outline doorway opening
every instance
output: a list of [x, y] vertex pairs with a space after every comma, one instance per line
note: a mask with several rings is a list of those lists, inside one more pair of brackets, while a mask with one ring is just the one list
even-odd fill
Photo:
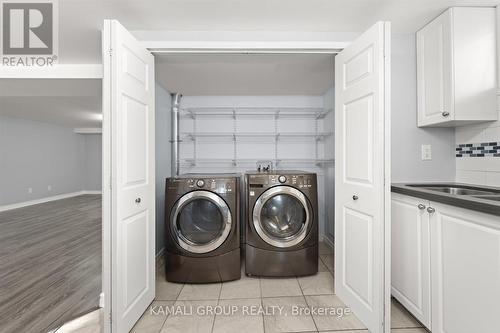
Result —
[[[160, 53], [155, 55], [156, 101], [157, 250], [158, 256], [155, 305], [169, 300], [179, 304], [203, 305], [213, 302], [229, 305], [250, 305], [269, 306], [280, 304], [289, 308], [336, 304], [340, 307], [342, 303], [334, 293], [334, 258], [333, 253], [334, 231], [334, 189], [334, 68], [335, 54], [178, 54]], [[165, 219], [171, 213], [164, 210], [166, 178], [176, 174], [243, 173], [257, 170], [258, 166], [279, 170], [299, 170], [317, 174], [318, 192], [318, 220], [319, 238], [318, 273], [311, 276], [274, 278], [254, 277], [245, 275], [245, 261], [241, 262], [242, 280], [204, 285], [176, 284], [166, 281], [162, 251], [164, 247]], [[340, 321], [335, 317], [326, 320], [306, 314], [290, 320], [278, 314], [274, 317], [262, 316], [240, 318], [257, 331], [265, 329], [272, 330], [272, 325], [302, 325], [309, 330], [342, 328], [359, 329], [365, 326], [352, 315]], [[171, 98], [173, 93], [182, 94], [179, 107], [179, 133], [180, 141], [177, 160], [171, 163]], [[249, 219], [245, 205], [246, 198], [241, 197], [241, 248], [245, 247], [245, 229]], [[168, 329], [169, 325], [193, 325], [194, 317], [176, 318], [166, 317], [163, 328]], [[228, 323], [214, 315], [214, 329]], [[148, 312], [135, 326], [139, 328], [147, 322]], [[241, 194], [246, 195], [243, 182]], [[173, 170], [177, 164], [180, 170]]]
[[101, 185], [102, 160], [101, 151], [101, 79], [0, 79], [0, 189], [0, 248], [0, 288], [3, 292], [0, 297], [0, 332], [49, 332], [69, 321], [98, 308], [101, 291], [102, 250]]

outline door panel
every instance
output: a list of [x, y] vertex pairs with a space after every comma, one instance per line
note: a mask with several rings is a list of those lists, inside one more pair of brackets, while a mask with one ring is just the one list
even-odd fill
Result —
[[345, 244], [345, 254], [344, 258], [345, 274], [343, 278], [351, 292], [354, 295], [369, 308], [372, 308], [373, 300], [373, 287], [371, 283], [373, 270], [373, 247], [372, 243], [373, 235], [373, 217], [365, 214], [345, 207], [345, 212], [343, 221], [344, 225], [343, 228], [347, 239], [354, 240]]
[[384, 332], [384, 304], [389, 301], [385, 294], [384, 245], [385, 223], [390, 223], [386, 209], [390, 196], [386, 178], [389, 174], [385, 162], [389, 152], [386, 146], [389, 142], [386, 124], [389, 116], [389, 86], [387, 82], [389, 75], [389, 58], [385, 56], [389, 51], [389, 23], [379, 22], [361, 36], [336, 56], [335, 62], [336, 102], [336, 119], [335, 140], [336, 160], [335, 209], [336, 213], [335, 224], [335, 265], [336, 273], [335, 288], [339, 296], [354, 312], [372, 333]]
[[[452, 84], [451, 43], [451, 11], [449, 11], [434, 20], [421, 30], [417, 32], [417, 62], [418, 102], [419, 126], [438, 123], [454, 118], [454, 110], [451, 97], [452, 93], [451, 88]], [[444, 118], [442, 114], [444, 111], [449, 112], [449, 116]]]
[[373, 176], [373, 167], [372, 163], [373, 157], [373, 144], [372, 140], [373, 136], [373, 96], [369, 94], [346, 104], [343, 110], [343, 116], [345, 123], [344, 128], [349, 130], [344, 132], [345, 152], [358, 152], [354, 154], [346, 154], [344, 162], [345, 181], [354, 184], [372, 184]]
[[429, 214], [425, 208], [429, 207], [429, 202], [425, 200], [392, 193], [392, 222], [391, 226], [392, 236], [391, 247], [392, 263], [392, 295], [402, 304], [420, 321], [430, 329], [430, 247]]
[[500, 332], [500, 229], [498, 225], [498, 217], [436, 203], [430, 202], [436, 212], [431, 215], [430, 225], [431, 229], [431, 263], [432, 285], [432, 333], [481, 333]]
[[155, 293], [155, 195], [154, 144], [155, 140], [154, 125], [154, 59], [150, 52], [143, 48], [127, 30], [115, 20], [105, 20], [104, 55], [111, 58], [104, 60], [105, 72], [110, 75], [105, 92], [104, 101], [110, 101], [104, 108], [109, 108], [111, 123], [111, 233], [111, 266], [112, 282], [111, 286], [112, 328], [114, 332], [128, 332], [153, 300]]
[[147, 161], [148, 157], [148, 153], [146, 148], [148, 136], [148, 121], [147, 117], [149, 112], [147, 105], [137, 101], [126, 95], [122, 95], [123, 115], [123, 125], [125, 129], [122, 137], [124, 149], [124, 177], [123, 175], [124, 186], [144, 185], [147, 181], [147, 163], [136, 163], [137, 160], [143, 161]]

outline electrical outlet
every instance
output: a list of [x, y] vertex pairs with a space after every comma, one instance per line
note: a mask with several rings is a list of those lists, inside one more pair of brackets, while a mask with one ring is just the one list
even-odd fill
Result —
[[421, 148], [421, 159], [424, 161], [428, 160], [432, 160], [432, 146], [430, 145], [422, 145]]
[[33, 191], [33, 190], [30, 186], [30, 188], [28, 188], [28, 192], [30, 195]]
[[52, 186], [50, 185], [49, 184], [47, 188], [49, 192], [50, 191], [52, 190]]

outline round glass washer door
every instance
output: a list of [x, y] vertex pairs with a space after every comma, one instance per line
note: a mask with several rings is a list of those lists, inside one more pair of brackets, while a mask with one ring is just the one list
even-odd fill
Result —
[[178, 244], [185, 250], [194, 253], [207, 253], [216, 249], [224, 243], [230, 232], [232, 223], [231, 212], [225, 201], [215, 193], [202, 190], [188, 193], [181, 197], [173, 207], [170, 221], [173, 234]]
[[295, 188], [287, 186], [276, 186], [265, 191], [256, 201], [253, 211], [253, 224], [258, 235], [267, 243], [273, 246], [283, 248], [290, 247], [299, 244], [306, 237], [311, 221], [312, 215], [310, 205], [304, 194]]

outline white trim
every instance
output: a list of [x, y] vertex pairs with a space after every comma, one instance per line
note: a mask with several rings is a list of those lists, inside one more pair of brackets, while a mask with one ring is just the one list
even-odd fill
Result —
[[102, 134], [102, 128], [74, 128], [74, 133], [79, 134]]
[[79, 191], [63, 194], [42, 198], [23, 202], [11, 204], [0, 206], [0, 212], [21, 208], [38, 204], [59, 200], [78, 196], [88, 194], [101, 194], [101, 191], [87, 191], [81, 190], [83, 191]]
[[384, 22], [384, 33], [385, 35], [384, 42], [384, 112], [384, 185], [385, 189], [384, 194], [384, 220], [383, 225], [384, 231], [383, 238], [383, 244], [384, 256], [383, 260], [384, 270], [383, 283], [381, 287], [383, 288], [383, 329], [384, 333], [391, 333], [391, 287], [392, 283], [391, 278], [391, 230], [392, 226], [391, 217], [392, 196], [391, 191], [391, 116], [391, 56], [392, 52], [391, 43], [391, 31], [392, 27], [390, 22]]
[[163, 256], [165, 251], [165, 247], [164, 247], [157, 253], [156, 254], [156, 261], [160, 260], [162, 256]]
[[82, 195], [98, 195], [102, 194], [102, 191], [100, 190], [85, 190], [81, 191], [82, 193]]
[[98, 305], [99, 303], [99, 308], [104, 308], [105, 304], [105, 295], [102, 291], [99, 296], [99, 300]]
[[28, 67], [18, 66], [14, 67], [8, 66], [0, 66], [0, 78], [27, 79], [103, 79], [103, 66], [100, 64], [61, 64], [63, 65], [58, 65], [42, 67]]
[[111, 294], [112, 286], [112, 272], [111, 251], [112, 247], [111, 230], [111, 222], [112, 218], [111, 211], [111, 185], [112, 181], [111, 166], [111, 85], [111, 49], [109, 49], [111, 42], [111, 20], [104, 20], [104, 24], [101, 36], [102, 46], [103, 75], [102, 86], [102, 112], [103, 116], [102, 125], [102, 224], [102, 290], [108, 300], [104, 305], [103, 312], [103, 333], [111, 333], [112, 329], [112, 324], [111, 320], [112, 312], [111, 302], [113, 295]]
[[334, 242], [327, 236], [323, 234], [320, 234], [319, 237], [319, 241], [325, 243], [332, 249], [332, 253], [333, 252], [334, 246]]
[[349, 44], [349, 42], [204, 42], [188, 41], [184, 42], [160, 41], [145, 41], [141, 44], [151, 52], [155, 54], [168, 53], [192, 53], [239, 54], [313, 54], [319, 53], [324, 54], [335, 54], [339, 52]]

